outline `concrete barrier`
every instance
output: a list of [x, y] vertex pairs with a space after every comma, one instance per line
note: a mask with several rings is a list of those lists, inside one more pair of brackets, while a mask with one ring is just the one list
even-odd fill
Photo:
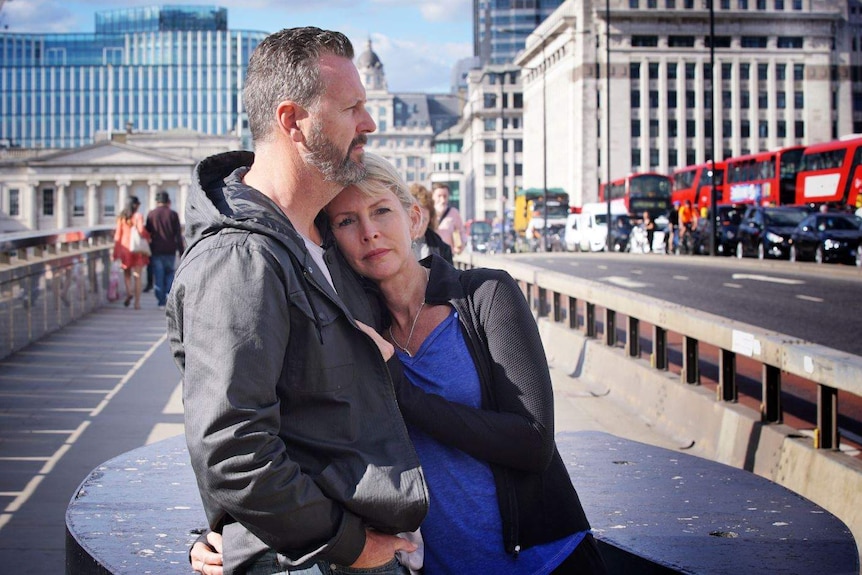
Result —
[[809, 499], [835, 515], [847, 525], [857, 542], [862, 541], [862, 462], [837, 452], [815, 449], [812, 440], [799, 434], [797, 430], [783, 424], [763, 424], [759, 413], [740, 404], [716, 402], [714, 395], [703, 387], [683, 384], [678, 375], [653, 369], [646, 360], [629, 358], [621, 348], [607, 346], [598, 340], [586, 338], [583, 333], [546, 319], [538, 319], [540, 330], [550, 364], [590, 383], [593, 389], [606, 390], [619, 402], [628, 406], [633, 417], [643, 418], [659, 431], [676, 439], [679, 445], [688, 447], [685, 452], [755, 473]]

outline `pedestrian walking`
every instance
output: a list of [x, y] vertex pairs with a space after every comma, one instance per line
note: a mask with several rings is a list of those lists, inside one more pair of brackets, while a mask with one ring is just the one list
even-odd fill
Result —
[[147, 217], [146, 227], [151, 237], [151, 264], [153, 271], [154, 292], [160, 309], [164, 308], [174, 279], [177, 256], [182, 254], [183, 248], [182, 230], [178, 215], [171, 207], [171, 200], [167, 191], [159, 191], [156, 195], [157, 207], [150, 211]]

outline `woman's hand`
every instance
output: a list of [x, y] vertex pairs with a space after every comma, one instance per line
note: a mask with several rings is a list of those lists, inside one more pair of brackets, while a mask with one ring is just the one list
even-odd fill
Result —
[[395, 352], [393, 345], [387, 341], [371, 327], [357, 320], [357, 324], [360, 329], [372, 338], [377, 345], [385, 362], [387, 361], [393, 356]]
[[222, 535], [214, 532], [207, 533], [207, 540], [208, 544], [198, 541], [193, 546], [190, 553], [192, 569], [196, 572], [205, 575], [223, 575], [222, 560]]

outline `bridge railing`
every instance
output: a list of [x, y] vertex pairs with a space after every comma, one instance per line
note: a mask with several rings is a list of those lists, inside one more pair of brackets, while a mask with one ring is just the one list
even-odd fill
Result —
[[[782, 373], [793, 374], [813, 383], [817, 390], [817, 424], [814, 443], [816, 448], [838, 450], [840, 440], [838, 425], [838, 391], [862, 397], [862, 358], [794, 337], [725, 318], [627, 290], [557, 272], [540, 269], [521, 260], [481, 254], [469, 254], [459, 258], [459, 267], [492, 267], [506, 270], [520, 283], [536, 314], [584, 331], [587, 337], [596, 338], [598, 320], [604, 321], [603, 340], [609, 346], [617, 345], [617, 328], [620, 321], [625, 321], [625, 351], [631, 358], [640, 357], [640, 328], [642, 322], [652, 326], [651, 366], [658, 370], [668, 370], [668, 333], [676, 333], [682, 337], [682, 380], [688, 384], [699, 385], [701, 369], [700, 343], [719, 348], [717, 401], [734, 403], [738, 400], [737, 357], [744, 356], [762, 364], [762, 388], [761, 421], [766, 424], [783, 422], [782, 395]], [[583, 325], [578, 325], [579, 307], [582, 311]]]
[[86, 228], [75, 228], [37, 232], [0, 234], [0, 360], [5, 357], [91, 311], [106, 301], [113, 242], [113, 229], [110, 225]]

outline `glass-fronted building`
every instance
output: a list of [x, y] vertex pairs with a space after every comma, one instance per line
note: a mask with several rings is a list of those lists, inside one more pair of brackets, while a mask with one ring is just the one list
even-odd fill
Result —
[[526, 39], [537, 27], [542, 22], [562, 4], [563, 0], [473, 0], [473, 27], [474, 55], [479, 57], [482, 65], [504, 65], [512, 63], [517, 53], [524, 48]]
[[152, 6], [98, 12], [94, 34], [30, 34], [0, 33], [0, 146], [15, 148], [69, 148], [92, 144], [96, 132], [151, 131], [182, 128], [213, 135], [236, 134], [249, 143], [241, 99], [242, 83], [250, 54], [267, 33], [259, 31], [227, 30], [227, 9], [213, 6]]

